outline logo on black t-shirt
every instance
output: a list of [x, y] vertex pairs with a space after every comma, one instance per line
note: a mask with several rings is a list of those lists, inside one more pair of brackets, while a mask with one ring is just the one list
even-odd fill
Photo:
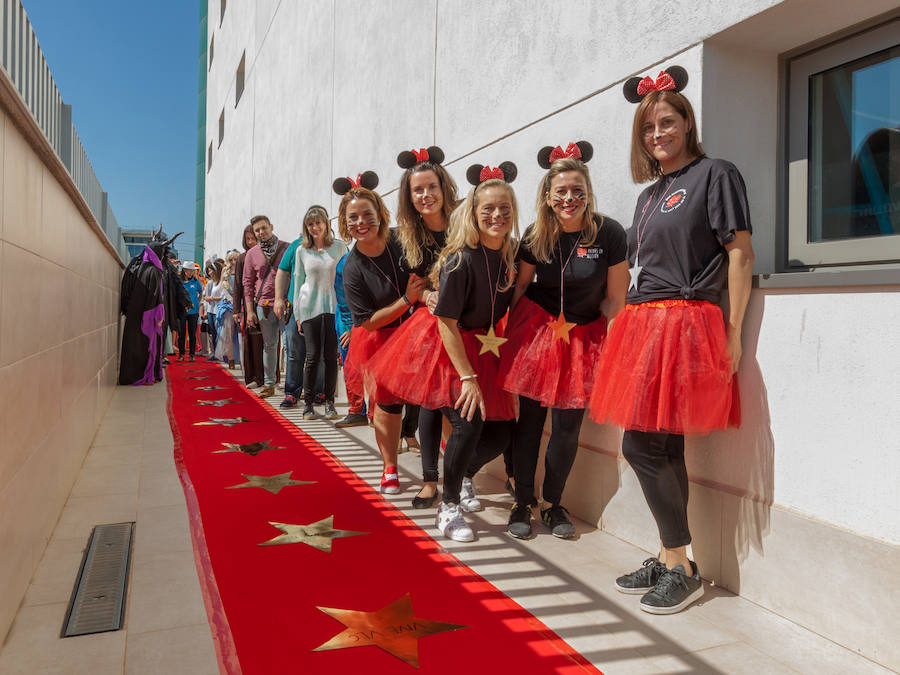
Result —
[[661, 213], [668, 213], [673, 211], [682, 205], [686, 198], [687, 190], [683, 188], [668, 195], [661, 206]]
[[603, 253], [603, 249], [598, 247], [578, 247], [577, 251], [577, 255], [579, 258], [594, 259], [599, 259], [600, 255]]

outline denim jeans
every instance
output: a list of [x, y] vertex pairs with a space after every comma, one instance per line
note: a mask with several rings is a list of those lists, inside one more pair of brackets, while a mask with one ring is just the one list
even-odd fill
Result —
[[285, 327], [285, 334], [284, 338], [286, 362], [285, 367], [285, 394], [291, 394], [300, 400], [302, 392], [302, 377], [306, 351], [304, 338], [300, 335], [296, 321], [296, 316], [293, 312]]
[[274, 311], [270, 309], [266, 318], [263, 306], [257, 306], [257, 315], [263, 339], [263, 354], [264, 386], [274, 387], [278, 362], [278, 356], [277, 352], [279, 335], [283, 324], [275, 315]]

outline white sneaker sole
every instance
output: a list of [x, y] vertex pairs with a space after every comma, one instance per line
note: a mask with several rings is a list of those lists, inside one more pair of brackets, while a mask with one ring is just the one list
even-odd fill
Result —
[[470, 529], [464, 530], [455, 530], [448, 533], [446, 529], [441, 531], [441, 534], [445, 537], [454, 541], [461, 542], [471, 542], [475, 540], [474, 532]]
[[692, 593], [680, 603], [671, 607], [659, 607], [646, 605], [641, 602], [640, 607], [645, 612], [658, 615], [668, 615], [678, 613], [703, 596], [704, 592], [702, 584], [697, 590]]
[[619, 592], [624, 594], [633, 595], [643, 595], [652, 590], [654, 587], [630, 588], [620, 586], [616, 583], [614, 583], [614, 588]]

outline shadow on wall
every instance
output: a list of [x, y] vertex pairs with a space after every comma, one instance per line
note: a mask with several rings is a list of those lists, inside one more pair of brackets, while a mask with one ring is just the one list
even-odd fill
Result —
[[[736, 593], [740, 593], [740, 564], [746, 559], [751, 547], [762, 555], [765, 537], [770, 530], [770, 513], [774, 499], [774, 446], [767, 392], [756, 356], [766, 298], [761, 294], [753, 294], [746, 312], [743, 333], [744, 351], [739, 378], [742, 418], [741, 428], [715, 432], [706, 436], [687, 439], [686, 460], [691, 481], [703, 487], [693, 490], [691, 514], [694, 539], [692, 549], [701, 569], [720, 570], [715, 581]], [[709, 512], [708, 517], [696, 518], [697, 508], [719, 511], [718, 516]], [[715, 531], [714, 523], [720, 523], [719, 532]]]

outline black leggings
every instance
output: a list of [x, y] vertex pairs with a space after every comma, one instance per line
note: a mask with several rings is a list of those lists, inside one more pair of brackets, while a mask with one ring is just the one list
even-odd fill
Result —
[[660, 539], [665, 548], [676, 548], [690, 544], [691, 538], [687, 515], [689, 484], [684, 458], [684, 435], [662, 432], [656, 433], [626, 430], [623, 439], [623, 454], [637, 475], [645, 497], [658, 526]]
[[324, 357], [325, 374], [324, 379], [324, 393], [326, 401], [334, 402], [338, 365], [338, 344], [334, 318], [334, 314], [324, 313], [302, 322], [302, 331], [306, 347], [303, 380], [304, 401], [308, 404], [313, 403], [315, 396], [319, 362]]
[[421, 458], [424, 482], [437, 482], [439, 478], [438, 465], [440, 454], [439, 449], [441, 440], [443, 415], [440, 409], [432, 410], [422, 407], [419, 408], [418, 423], [419, 440], [421, 447]]
[[[466, 469], [465, 475], [470, 478], [474, 477], [483, 466], [502, 452], [507, 476], [513, 476], [513, 459], [512, 444], [514, 433], [513, 428], [515, 421], [488, 421], [483, 424], [479, 441]], [[439, 478], [438, 464], [440, 456], [439, 448], [441, 440], [443, 415], [440, 409], [432, 410], [420, 408], [418, 423], [421, 448], [421, 458], [423, 470], [423, 482], [437, 482]]]
[[198, 321], [198, 314], [188, 314], [183, 318], [179, 320], [178, 331], [178, 340], [179, 356], [185, 356], [185, 338], [188, 337], [189, 350], [189, 355], [194, 357], [196, 350], [196, 341]]
[[417, 429], [420, 412], [419, 406], [411, 404], [405, 404], [401, 430], [401, 436], [404, 438], [408, 438], [415, 437]]
[[452, 431], [445, 448], [444, 459], [444, 486], [443, 503], [459, 504], [463, 477], [473, 477], [481, 467], [507, 450], [511, 442], [515, 420], [483, 422], [480, 411], [476, 411], [472, 421], [465, 420], [455, 408], [445, 407], [440, 410], [451, 423]]
[[[551, 504], [560, 504], [567, 479], [577, 454], [579, 434], [585, 409], [559, 409], [553, 408], [551, 414], [552, 429], [545, 456], [545, 472], [542, 493], [543, 500]], [[535, 400], [519, 395], [520, 409], [519, 420], [516, 427], [515, 448], [513, 455], [516, 495], [516, 501], [520, 504], [529, 504], [534, 497], [534, 483], [541, 439], [548, 409]]]

